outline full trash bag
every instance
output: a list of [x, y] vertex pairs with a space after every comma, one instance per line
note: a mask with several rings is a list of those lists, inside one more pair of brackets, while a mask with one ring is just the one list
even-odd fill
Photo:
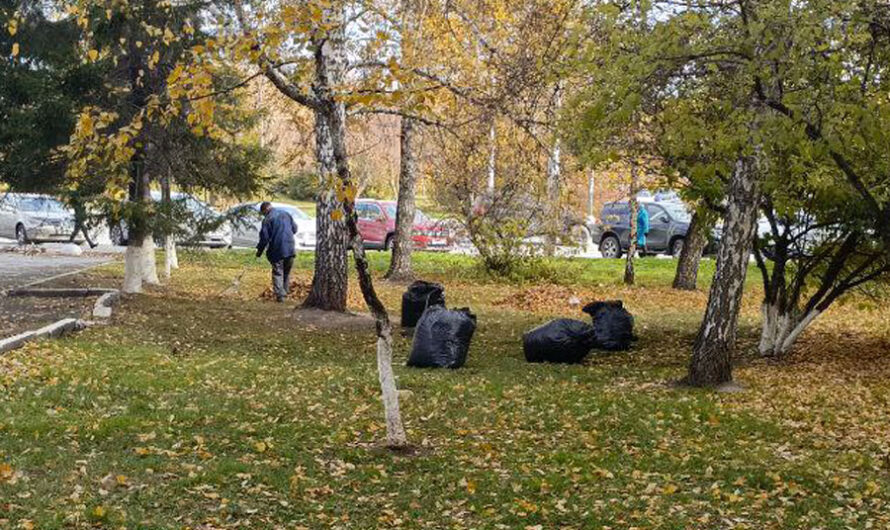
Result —
[[623, 303], [619, 300], [612, 301], [596, 301], [585, 306], [582, 311], [588, 314], [592, 317], [596, 343], [594, 347], [607, 350], [616, 351], [628, 350], [632, 342], [636, 340], [633, 330], [634, 319], [630, 312], [623, 308]]
[[415, 367], [442, 367], [455, 369], [463, 366], [466, 360], [471, 340], [476, 328], [476, 316], [466, 308], [454, 310], [450, 310], [442, 306], [431, 306], [423, 313], [415, 329], [412, 350], [407, 365]]
[[543, 362], [577, 364], [581, 362], [589, 353], [596, 341], [594, 327], [584, 322], [571, 319], [557, 319], [533, 329], [523, 335], [523, 349], [527, 361], [535, 363]]
[[426, 308], [432, 306], [445, 306], [444, 288], [441, 284], [419, 280], [412, 283], [405, 292], [402, 297], [401, 316], [401, 327], [406, 328], [415, 327]]

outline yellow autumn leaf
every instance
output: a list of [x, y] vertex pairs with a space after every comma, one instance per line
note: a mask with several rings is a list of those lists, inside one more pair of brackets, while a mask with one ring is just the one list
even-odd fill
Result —
[[669, 495], [674, 493], [678, 491], [678, 487], [674, 484], [667, 484], [662, 490], [663, 494]]
[[352, 202], [356, 199], [357, 193], [357, 187], [351, 184], [344, 187], [344, 196], [347, 201]]
[[7, 25], [8, 33], [9, 31], [10, 36], [15, 36], [16, 32], [17, 34], [17, 29], [18, 23], [16, 19], [12, 18], [13, 19], [10, 19]]
[[118, 475], [115, 477], [118, 485], [126, 485], [127, 483], [128, 478], [124, 475]]
[[19, 52], [19, 43], [16, 42], [12, 44], [11, 54], [12, 58], [18, 56]]
[[91, 61], [96, 61], [98, 57], [98, 50], [94, 49], [90, 49], [88, 52], [88, 56]]
[[6, 463], [2, 463], [0, 466], [0, 479], [6, 479], [11, 478], [13, 474], [12, 466]]
[[331, 219], [336, 222], [339, 222], [343, 220], [344, 216], [342, 211], [338, 209], [339, 210], [334, 210], [331, 214]]
[[159, 62], [160, 56], [158, 51], [156, 50], [153, 54], [151, 58], [151, 62], [154, 64], [156, 64]]
[[93, 134], [94, 130], [94, 122], [92, 116], [88, 113], [84, 113], [80, 115], [79, 124], [79, 133], [83, 136], [88, 136]]
[[257, 452], [262, 453], [263, 453], [267, 450], [267, 446], [265, 442], [260, 441], [260, 442], [255, 443], [254, 446]]
[[101, 505], [96, 507], [93, 511], [93, 515], [96, 517], [101, 518], [105, 516], [106, 512], [105, 508]]
[[167, 81], [169, 85], [173, 85], [179, 80], [182, 75], [183, 71], [183, 67], [181, 65], [177, 65], [174, 69], [169, 75]]

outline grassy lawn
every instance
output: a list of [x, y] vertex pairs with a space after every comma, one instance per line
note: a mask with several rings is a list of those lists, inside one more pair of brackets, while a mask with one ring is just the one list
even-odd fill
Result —
[[[423, 278], [444, 282], [449, 306], [470, 306], [480, 318], [467, 366], [455, 372], [405, 368], [410, 339], [396, 338], [396, 370], [404, 395], [402, 410], [415, 455], [395, 455], [379, 448], [383, 427], [375, 369], [373, 330], [363, 325], [343, 329], [299, 320], [288, 305], [273, 304], [260, 297], [268, 282], [268, 266], [246, 253], [183, 253], [183, 267], [168, 287], [124, 299], [111, 325], [92, 328], [66, 339], [34, 344], [0, 358], [0, 528], [212, 528], [653, 529], [890, 529], [890, 312], [864, 299], [849, 299], [816, 322], [788, 361], [770, 364], [748, 353], [739, 360], [736, 377], [749, 390], [736, 395], [672, 388], [664, 383], [682, 376], [707, 292], [679, 293], [669, 289], [674, 261], [647, 259], [638, 264], [639, 287], [620, 285], [620, 262], [556, 260], [510, 281], [486, 276], [466, 257], [418, 254], [416, 268]], [[621, 297], [636, 317], [639, 342], [631, 353], [592, 354], [583, 366], [529, 365], [522, 356], [521, 333], [555, 316], [584, 317], [569, 301], [574, 295], [583, 300]], [[757, 338], [759, 285], [752, 274], [739, 334], [743, 349], [749, 353]], [[404, 286], [377, 282], [386, 305], [395, 312]], [[295, 275], [302, 285], [311, 279], [311, 255], [301, 255]], [[386, 266], [386, 253], [371, 253], [378, 276]], [[122, 274], [118, 265], [89, 273], [105, 278]], [[223, 292], [246, 269], [238, 291]], [[359, 293], [350, 292], [350, 305], [361, 311]], [[713, 263], [704, 265], [705, 284], [713, 273]]]

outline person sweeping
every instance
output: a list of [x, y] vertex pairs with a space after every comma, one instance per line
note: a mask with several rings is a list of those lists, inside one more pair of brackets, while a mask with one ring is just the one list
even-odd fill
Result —
[[264, 251], [272, 267], [272, 278], [273, 288], [277, 302], [283, 302], [289, 293], [290, 285], [290, 275], [295, 255], [295, 248], [294, 235], [297, 231], [297, 227], [291, 215], [285, 211], [276, 209], [268, 202], [263, 202], [260, 207], [260, 211], [264, 218], [260, 232], [256, 255], [257, 258], [261, 257]]

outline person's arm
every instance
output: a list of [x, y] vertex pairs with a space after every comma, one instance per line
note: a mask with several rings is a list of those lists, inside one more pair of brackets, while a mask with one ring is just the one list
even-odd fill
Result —
[[298, 232], [298, 228], [297, 224], [293, 218], [292, 216], [288, 215], [288, 217], [292, 226], [292, 231], [294, 235]]
[[269, 224], [265, 218], [262, 223], [261, 228], [259, 235], [259, 241], [257, 247], [256, 257], [260, 257], [262, 255], [268, 244], [269, 240], [270, 222]]

